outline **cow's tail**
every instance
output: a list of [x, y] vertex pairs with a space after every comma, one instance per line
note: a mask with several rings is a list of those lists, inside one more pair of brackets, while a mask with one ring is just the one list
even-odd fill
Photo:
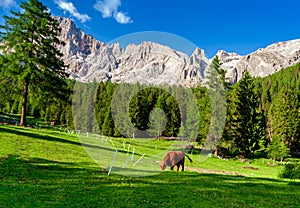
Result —
[[189, 160], [191, 163], [193, 162], [191, 158], [186, 154], [185, 155]]

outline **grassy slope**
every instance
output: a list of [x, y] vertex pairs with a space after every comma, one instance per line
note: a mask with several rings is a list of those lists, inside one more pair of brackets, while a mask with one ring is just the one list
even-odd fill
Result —
[[[223, 170], [237, 172], [248, 177], [243, 177], [227, 175], [207, 174], [188, 171], [179, 173], [166, 171], [160, 174], [149, 177], [133, 178], [113, 174], [108, 177], [106, 172], [88, 156], [75, 135], [49, 130], [43, 130], [25, 129], [17, 127], [0, 126], [0, 207], [47, 207], [51, 206], [84, 207], [217, 207], [300, 207], [300, 186], [299, 181], [282, 180], [275, 178], [281, 167], [269, 167], [264, 160], [254, 161], [251, 165], [236, 161], [228, 161], [216, 159], [209, 159], [204, 162], [198, 162], [197, 156], [193, 155], [194, 163], [186, 165], [208, 169]], [[259, 170], [252, 170], [244, 169], [243, 166], [251, 166], [259, 168]]]

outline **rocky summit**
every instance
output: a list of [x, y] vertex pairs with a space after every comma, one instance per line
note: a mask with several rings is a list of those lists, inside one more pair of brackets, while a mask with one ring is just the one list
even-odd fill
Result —
[[[84, 33], [81, 29], [77, 28], [74, 22], [67, 18], [55, 17], [59, 23], [62, 31], [59, 39], [66, 43], [65, 46], [60, 46], [59, 49], [63, 54], [63, 60], [69, 66], [68, 70], [72, 78], [83, 82], [96, 81], [127, 82], [129, 83], [136, 82], [147, 84], [155, 84], [157, 85], [166, 83], [171, 85], [194, 86], [200, 85], [205, 78], [205, 71], [210, 64], [210, 60], [206, 58], [204, 51], [198, 48], [189, 56], [181, 52], [160, 44], [152, 42], [143, 42], [139, 44], [129, 44], [126, 48], [122, 48], [117, 44], [107, 44], [97, 40], [91, 36]], [[252, 76], [258, 76], [263, 77], [292, 65], [300, 61], [300, 40], [293, 40], [291, 41], [276, 43], [245, 56], [241, 56], [235, 53], [230, 53], [220, 50], [217, 54], [223, 64], [222, 66], [226, 71], [226, 79], [231, 85], [241, 79], [245, 70], [248, 70]]]
[[217, 54], [223, 64], [222, 68], [226, 70], [226, 78], [229, 83], [234, 83], [241, 79], [245, 70], [248, 70], [251, 75], [257, 77], [264, 77], [274, 73], [284, 68], [291, 66], [300, 61], [300, 39], [293, 40], [284, 42], [280, 42], [270, 45], [265, 48], [258, 49], [258, 50], [245, 56], [241, 56], [235, 53], [228, 53], [224, 51], [220, 50]]

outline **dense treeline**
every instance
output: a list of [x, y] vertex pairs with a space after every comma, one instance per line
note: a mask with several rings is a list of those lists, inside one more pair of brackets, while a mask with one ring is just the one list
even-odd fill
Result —
[[[210, 106], [209, 97], [206, 88], [202, 87], [198, 87], [186, 92], [185, 88], [181, 87], [159, 86], [149, 86], [137, 84], [119, 84], [108, 82], [100, 82], [98, 85], [94, 83], [76, 83], [75, 90], [73, 96], [73, 116], [76, 129], [84, 131], [99, 133], [103, 135], [118, 137], [139, 137], [150, 136], [154, 137], [161, 136], [173, 137], [180, 136], [184, 137], [189, 136], [198, 141], [205, 139], [209, 128], [210, 118]], [[191, 101], [189, 106], [187, 98], [191, 98], [191, 93], [195, 100], [194, 106]], [[116, 89], [120, 91], [116, 95]], [[196, 132], [192, 132], [196, 127]], [[136, 91], [131, 95], [132, 91]], [[196, 122], [192, 121], [196, 118]], [[118, 110], [118, 115], [113, 115], [117, 113]]]
[[221, 152], [226, 155], [243, 155], [247, 157], [268, 153], [268, 156], [274, 159], [282, 159], [290, 153], [295, 154], [299, 154], [300, 148], [300, 83], [299, 79], [300, 73], [300, 64], [296, 64], [295, 66], [287, 68], [267, 77], [261, 78], [251, 78], [247, 72], [243, 79], [231, 87], [227, 94], [227, 117], [224, 132], [218, 147]]
[[[32, 87], [29, 87], [29, 91], [27, 107], [27, 115], [36, 118], [40, 118], [47, 122], [51, 123], [50, 122], [63, 125], [70, 129], [74, 128], [72, 114], [72, 93], [74, 82], [73, 80], [66, 80], [67, 84], [66, 86], [55, 86], [61, 89], [58, 90], [65, 93], [58, 97], [59, 93], [54, 92], [50, 91], [46, 91], [41, 93]], [[18, 83], [5, 82], [4, 80], [0, 80], [1, 95], [0, 98], [0, 112], [11, 114], [20, 114], [22, 106], [22, 86], [18, 85]], [[29, 123], [30, 126], [34, 124]]]
[[[261, 97], [260, 99], [261, 107], [267, 119], [267, 141], [270, 142], [271, 148], [273, 143], [278, 143], [278, 146], [287, 147], [293, 153], [299, 153], [300, 149], [300, 76], [300, 63], [294, 66], [278, 72], [272, 76], [261, 78], [255, 80], [256, 89]], [[285, 148], [279, 148], [275, 151], [284, 151]], [[278, 157], [275, 154], [274, 157]]]
[[[299, 153], [300, 149], [300, 94], [300, 85], [299, 81], [300, 71], [300, 63], [267, 77], [261, 78], [253, 78], [246, 72], [243, 79], [234, 85], [226, 88], [227, 110], [226, 122], [222, 136], [216, 149], [216, 154], [229, 155], [242, 155], [249, 157], [268, 154], [269, 157], [280, 160], [290, 154]], [[105, 135], [118, 137], [123, 136], [132, 136], [131, 127], [125, 122], [121, 124], [129, 131], [125, 133], [115, 126], [111, 108], [114, 94], [119, 84], [108, 82], [99, 84], [95, 83], [77, 83], [73, 94], [69, 93], [62, 98], [57, 98], [48, 93], [30, 93], [27, 114], [49, 121], [54, 121], [71, 129], [75, 128], [83, 131], [99, 133]], [[142, 130], [146, 130], [156, 125], [166, 125], [163, 130], [152, 133], [156, 136], [186, 136], [182, 129], [183, 124], [181, 118], [185, 119], [184, 115], [191, 117], [195, 116], [195, 112], [180, 112], [179, 105], [185, 98], [181, 87], [173, 87], [170, 91], [167, 86], [151, 87], [144, 87], [130, 98], [128, 116], [133, 127]], [[208, 91], [204, 86], [191, 89], [197, 99], [199, 122], [199, 130], [194, 138], [201, 144], [207, 139], [212, 115], [211, 108], [211, 99], [219, 99], [210, 97]], [[2, 112], [11, 113], [20, 113], [22, 98], [18, 88], [8, 86], [14, 85], [2, 79], [1, 86], [1, 98], [0, 107]], [[74, 87], [74, 82], [69, 80], [68, 86], [70, 93]], [[161, 108], [164, 113], [152, 110]], [[117, 107], [122, 107], [124, 103], [120, 102]], [[193, 119], [185, 122], [193, 123]], [[143, 85], [135, 84], [137, 88]], [[143, 136], [136, 133], [136, 137]], [[182, 96], [176, 97], [176, 93]], [[120, 97], [119, 100], [126, 99]], [[156, 119], [152, 120], [153, 115]]]

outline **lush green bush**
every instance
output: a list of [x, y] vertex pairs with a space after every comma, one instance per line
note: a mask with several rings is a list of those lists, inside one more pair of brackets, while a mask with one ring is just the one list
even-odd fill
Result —
[[300, 179], [300, 163], [295, 163], [293, 164], [286, 164], [283, 170], [279, 173], [279, 177], [282, 178], [299, 179]]
[[289, 149], [279, 138], [279, 136], [275, 135], [272, 140], [269, 144], [267, 149], [268, 155], [268, 157], [272, 158], [275, 162], [275, 160], [280, 160], [282, 162], [285, 157], [289, 156], [288, 151], [289, 153]]

